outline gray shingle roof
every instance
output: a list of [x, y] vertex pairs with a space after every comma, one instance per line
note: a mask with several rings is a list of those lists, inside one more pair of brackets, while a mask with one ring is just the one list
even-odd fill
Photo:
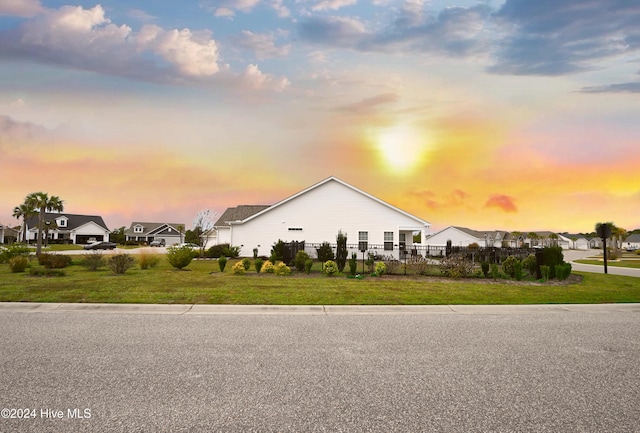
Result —
[[233, 207], [226, 209], [216, 222], [215, 221], [214, 227], [229, 226], [228, 222], [233, 221], [240, 221], [250, 217], [272, 206], [270, 205], [238, 205], [240, 206]]
[[624, 241], [625, 242], [631, 242], [633, 243], [640, 242], [640, 233], [636, 233], [636, 234], [629, 235]]
[[[90, 222], [92, 222], [100, 226], [106, 230], [109, 230], [101, 216], [89, 215], [83, 215], [64, 213], [45, 213], [44, 222], [48, 221], [55, 222], [55, 220], [63, 216], [67, 218], [67, 226], [58, 228], [61, 230], [73, 230]], [[38, 226], [39, 217], [37, 215], [27, 219], [27, 225], [29, 229], [31, 229]]]

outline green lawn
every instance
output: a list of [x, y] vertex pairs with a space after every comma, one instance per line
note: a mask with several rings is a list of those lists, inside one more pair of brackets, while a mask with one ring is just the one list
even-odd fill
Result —
[[[618, 261], [607, 261], [608, 266], [619, 267], [636, 268], [640, 268], [640, 259], [630, 259], [626, 260], [622, 259]], [[599, 260], [595, 259], [585, 259], [581, 260], [575, 260], [576, 263], [593, 265], [604, 266], [602, 259]]]
[[575, 273], [570, 283], [560, 284], [556, 282], [545, 284], [532, 282], [520, 283], [514, 281], [477, 279], [457, 280], [429, 277], [407, 277], [397, 276], [367, 277], [361, 280], [340, 276], [328, 277], [315, 270], [310, 276], [295, 273], [290, 276], [281, 276], [257, 274], [253, 271], [241, 276], [232, 275], [230, 270], [235, 261], [229, 261], [225, 273], [220, 273], [216, 261], [194, 261], [184, 270], [173, 270], [163, 258], [157, 267], [143, 271], [136, 266], [123, 275], [116, 275], [106, 268], [96, 271], [89, 271], [75, 263], [65, 269], [66, 276], [52, 277], [35, 277], [25, 273], [11, 273], [7, 264], [0, 265], [0, 301], [29, 302], [154, 303], [253, 304], [290, 305], [352, 305], [483, 304], [595, 303], [640, 302], [640, 279], [613, 275]]

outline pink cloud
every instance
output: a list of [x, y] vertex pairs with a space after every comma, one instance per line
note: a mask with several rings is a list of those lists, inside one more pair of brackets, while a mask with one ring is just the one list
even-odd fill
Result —
[[485, 207], [494, 207], [502, 210], [508, 213], [517, 213], [517, 208], [512, 197], [506, 195], [500, 194], [492, 194], [489, 198], [485, 204]]

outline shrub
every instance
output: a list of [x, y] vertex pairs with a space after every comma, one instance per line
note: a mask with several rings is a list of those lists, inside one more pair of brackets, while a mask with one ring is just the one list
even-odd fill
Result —
[[536, 275], [537, 261], [536, 257], [534, 254], [530, 254], [525, 258], [522, 263], [523, 267], [524, 268], [528, 271], [529, 275], [534, 276]]
[[240, 254], [240, 250], [241, 248], [242, 247], [229, 245], [225, 248], [224, 248], [223, 252], [226, 257], [234, 258], [238, 258]]
[[336, 238], [337, 245], [336, 250], [336, 257], [335, 262], [337, 266], [338, 271], [342, 273], [345, 267], [348, 254], [347, 243], [347, 235], [339, 231]]
[[66, 267], [70, 265], [72, 261], [71, 257], [67, 255], [55, 254], [43, 253], [38, 256], [38, 263], [48, 269], [61, 269]]
[[232, 273], [235, 275], [244, 275], [246, 271], [245, 267], [242, 261], [238, 261], [240, 262], [236, 262], [232, 267]]
[[569, 263], [563, 263], [558, 265], [557, 265], [555, 270], [556, 272], [556, 278], [559, 280], [565, 280], [570, 276], [572, 268], [572, 265]]
[[93, 251], [92, 253], [86, 254], [82, 257], [81, 264], [90, 271], [94, 271], [105, 265], [105, 261], [104, 257], [101, 252], [97, 251]]
[[193, 251], [189, 246], [179, 247], [173, 246], [167, 248], [167, 252], [166, 256], [167, 260], [173, 267], [177, 269], [181, 269], [189, 265], [193, 259]]
[[550, 270], [549, 278], [555, 278], [555, 266], [563, 263], [563, 256], [562, 247], [558, 246], [552, 247], [545, 247], [543, 250], [543, 264], [549, 266]]
[[520, 260], [513, 256], [509, 256], [503, 261], [502, 266], [503, 271], [509, 276], [513, 278], [516, 276], [516, 264], [520, 264]]
[[356, 253], [352, 253], [351, 257], [349, 260], [349, 271], [350, 275], [355, 276], [357, 272], [357, 255]]
[[114, 273], [119, 274], [123, 274], [129, 269], [135, 265], [135, 259], [131, 255], [127, 254], [119, 254], [109, 258], [107, 261], [107, 265]]
[[333, 276], [337, 271], [338, 273], [338, 268], [336, 262], [332, 260], [327, 260], [324, 264], [323, 268], [323, 272], [329, 276]]
[[494, 280], [499, 278], [500, 276], [498, 265], [494, 263], [492, 263], [490, 267], [492, 277]]
[[296, 269], [300, 272], [304, 272], [305, 270], [305, 265], [306, 261], [310, 259], [309, 254], [302, 250], [298, 251], [295, 257], [294, 262]]
[[206, 256], [210, 258], [219, 258], [223, 256], [233, 258], [238, 258], [240, 251], [240, 247], [231, 246], [229, 243], [214, 245], [207, 251]]
[[281, 276], [289, 275], [291, 274], [291, 270], [289, 266], [288, 266], [283, 262], [278, 262], [275, 266], [275, 274]]
[[309, 258], [305, 262], [304, 269], [305, 267], [305, 273], [310, 275], [313, 264], [313, 260]]
[[484, 276], [486, 279], [489, 275], [489, 267], [490, 269], [489, 263], [485, 261], [486, 262], [481, 262], [481, 269]]
[[239, 263], [241, 263], [245, 271], [248, 271], [251, 267], [251, 260], [247, 258], [245, 258]]
[[138, 263], [141, 269], [146, 269], [154, 267], [160, 262], [160, 258], [158, 254], [146, 252], [147, 251], [142, 251], [138, 256]]
[[372, 252], [368, 252], [367, 254], [367, 258], [365, 262], [367, 266], [369, 273], [374, 273], [375, 271], [375, 263], [376, 257]]
[[384, 275], [386, 272], [386, 266], [384, 262], [380, 261], [375, 263], [375, 273], [380, 276]]
[[271, 249], [270, 261], [275, 265], [278, 261], [282, 261], [284, 258], [285, 242], [280, 239], [275, 243], [274, 243]]
[[16, 244], [6, 247], [0, 247], [0, 263], [8, 263], [11, 258], [18, 256], [29, 256], [30, 250], [28, 246], [24, 244]]
[[418, 255], [410, 258], [406, 263], [407, 273], [413, 275], [426, 275], [430, 267], [429, 261], [420, 255]]
[[384, 256], [383, 259], [384, 264], [385, 262], [386, 269], [386, 273], [391, 275], [396, 274], [398, 274], [401, 268], [402, 264], [400, 261], [396, 259], [392, 256]]
[[334, 260], [335, 258], [333, 250], [331, 246], [328, 242], [323, 242], [320, 247], [316, 249], [318, 259], [321, 263], [325, 263], [328, 260]]
[[440, 270], [443, 275], [453, 278], [459, 278], [471, 276], [473, 273], [473, 264], [469, 259], [468, 261], [463, 253], [455, 253], [441, 260], [440, 265]]
[[42, 266], [32, 266], [29, 272], [31, 276], [39, 277], [60, 276], [65, 276], [66, 274], [64, 270], [60, 269], [48, 269]]
[[223, 273], [227, 263], [227, 259], [224, 255], [220, 257], [219, 257], [217, 261], [219, 266], [220, 272], [222, 272]]
[[267, 273], [274, 273], [275, 270], [274, 265], [271, 261], [267, 260], [269, 261], [265, 261], [262, 267], [262, 272]]
[[550, 274], [550, 266], [545, 265], [541, 265], [540, 268], [543, 280], [546, 282], [549, 280]]
[[518, 281], [522, 280], [523, 274], [523, 268], [522, 263], [520, 260], [516, 260], [514, 268], [515, 268], [514, 276], [517, 281]]
[[12, 273], [20, 273], [25, 271], [29, 263], [29, 259], [25, 256], [16, 256], [9, 259], [9, 266]]
[[258, 274], [261, 272], [264, 262], [264, 260], [260, 258], [256, 258], [258, 259], [255, 259], [254, 264], [255, 269]]

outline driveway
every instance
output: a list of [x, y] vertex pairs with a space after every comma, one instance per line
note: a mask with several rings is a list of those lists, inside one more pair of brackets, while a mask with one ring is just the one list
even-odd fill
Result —
[[[572, 270], [584, 272], [596, 273], [600, 273], [604, 274], [604, 263], [601, 265], [591, 265], [576, 263], [573, 261], [585, 258], [601, 255], [602, 251], [598, 250], [579, 251], [577, 250], [568, 250], [563, 252], [565, 261], [572, 263]], [[640, 277], [640, 269], [636, 268], [628, 268], [612, 266], [607, 266], [608, 274], [625, 276]]]

